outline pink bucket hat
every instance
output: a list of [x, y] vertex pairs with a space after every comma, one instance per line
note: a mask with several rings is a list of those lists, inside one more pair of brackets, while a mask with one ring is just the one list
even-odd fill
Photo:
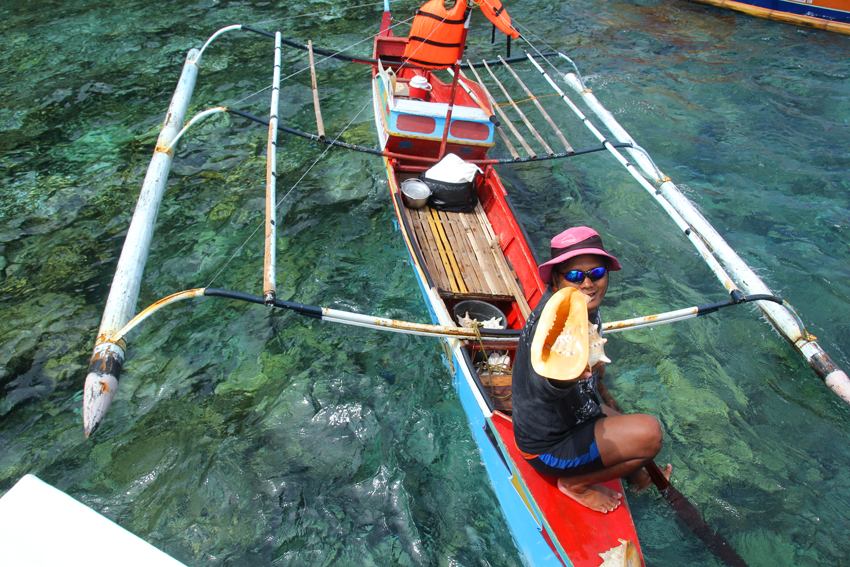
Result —
[[554, 237], [551, 241], [551, 255], [552, 259], [538, 267], [538, 272], [542, 281], [546, 284], [552, 283], [551, 277], [553, 267], [573, 257], [585, 254], [591, 254], [603, 256], [609, 259], [607, 268], [611, 271], [617, 271], [621, 269], [621, 265], [615, 257], [605, 251], [601, 238], [597, 232], [591, 228], [582, 226], [568, 229]]

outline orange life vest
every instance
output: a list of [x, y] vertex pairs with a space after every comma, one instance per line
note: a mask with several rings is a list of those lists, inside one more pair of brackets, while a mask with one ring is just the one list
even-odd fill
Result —
[[476, 4], [480, 7], [485, 16], [498, 28], [504, 33], [515, 39], [519, 38], [520, 33], [511, 26], [511, 19], [506, 10], [502, 4], [501, 0], [474, 0]]
[[465, 0], [457, 0], [455, 6], [449, 10], [445, 9], [443, 0], [429, 0], [416, 12], [404, 54], [404, 59], [415, 66], [436, 69], [448, 68], [457, 62], [462, 52], [462, 40], [467, 13]]

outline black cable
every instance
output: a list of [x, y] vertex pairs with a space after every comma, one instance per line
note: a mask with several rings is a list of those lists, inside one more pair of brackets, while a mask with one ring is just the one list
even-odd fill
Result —
[[[328, 138], [322, 139], [317, 135], [297, 130], [293, 128], [278, 124], [278, 130], [314, 141], [374, 155], [383, 156], [383, 151]], [[503, 158], [496, 160], [495, 164], [514, 164], [565, 158], [597, 152], [606, 150], [606, 146], [601, 146], [550, 155], [538, 156], [534, 158], [527, 157], [518, 159], [508, 158]], [[270, 125], [268, 120], [237, 109], [227, 107], [226, 111], [239, 116], [266, 126]], [[615, 148], [633, 148], [631, 143], [606, 143]]]
[[[335, 51], [313, 46], [313, 52], [329, 57], [347, 61], [368, 64], [377, 64], [380, 60], [374, 58], [350, 56]], [[306, 45], [289, 39], [281, 38], [282, 43], [294, 48], [306, 51], [310, 48]], [[274, 34], [245, 25], [241, 25], [242, 30], [253, 32], [267, 37], [274, 38]], [[505, 62], [510, 63], [522, 61], [527, 59], [524, 55], [512, 58], [506, 58]], [[502, 65], [502, 60], [486, 61], [487, 65]], [[559, 54], [557, 52], [543, 53], [542, 56], [554, 56]], [[473, 63], [472, 67], [480, 67], [484, 66], [484, 62]], [[469, 68], [468, 63], [462, 63], [461, 68]], [[380, 61], [385, 65], [389, 61]]]

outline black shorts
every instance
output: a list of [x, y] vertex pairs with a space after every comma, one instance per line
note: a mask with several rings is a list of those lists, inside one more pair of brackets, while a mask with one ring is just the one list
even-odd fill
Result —
[[545, 454], [533, 455], [523, 454], [529, 464], [540, 473], [556, 476], [569, 476], [597, 471], [604, 467], [595, 439], [594, 430], [597, 419], [592, 419], [579, 427], [571, 437]]

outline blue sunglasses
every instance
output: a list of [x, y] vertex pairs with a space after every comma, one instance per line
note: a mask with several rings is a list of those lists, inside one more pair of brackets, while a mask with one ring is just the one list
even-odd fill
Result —
[[606, 275], [607, 271], [606, 267], [598, 267], [588, 271], [572, 270], [561, 274], [565, 280], [571, 283], [578, 284], [582, 283], [587, 276], [592, 281], [597, 281], [601, 279]]

